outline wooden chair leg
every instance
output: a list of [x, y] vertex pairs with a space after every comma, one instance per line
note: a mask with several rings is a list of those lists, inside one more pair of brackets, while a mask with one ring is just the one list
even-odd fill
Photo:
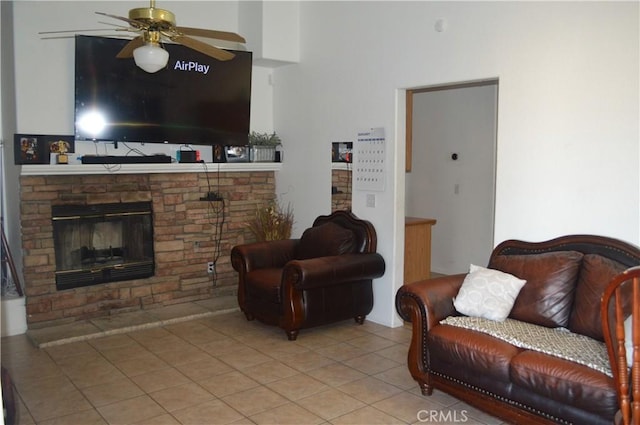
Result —
[[288, 339], [288, 340], [292, 341], [296, 340], [299, 332], [300, 331], [296, 329], [294, 330], [289, 330], [285, 331], [287, 335]]
[[355, 317], [354, 318], [355, 322], [360, 325], [362, 325], [364, 322], [366, 316], [360, 315]]

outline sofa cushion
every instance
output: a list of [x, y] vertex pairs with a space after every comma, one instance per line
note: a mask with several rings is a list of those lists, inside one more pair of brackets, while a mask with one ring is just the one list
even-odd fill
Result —
[[432, 327], [427, 336], [427, 345], [429, 349], [428, 360], [432, 365], [424, 365], [428, 368], [432, 367], [437, 370], [452, 369], [453, 374], [460, 373], [456, 378], [463, 378], [463, 373], [470, 370], [479, 377], [491, 377], [493, 380], [510, 383], [509, 370], [509, 364], [513, 357], [518, 354], [521, 350], [510, 343], [481, 332], [443, 324]]
[[600, 301], [606, 287], [613, 277], [625, 270], [625, 266], [615, 261], [596, 254], [586, 254], [583, 259], [576, 289], [574, 305], [570, 316], [569, 329], [573, 332], [589, 336], [600, 341], [604, 341], [601, 317], [599, 313], [600, 309]]
[[332, 222], [329, 222], [318, 226], [311, 227], [304, 232], [296, 251], [296, 259], [301, 260], [321, 257], [338, 255], [353, 252], [356, 244], [355, 237], [352, 231]]
[[583, 254], [575, 251], [560, 251], [528, 255], [499, 255], [492, 258], [489, 267], [511, 274], [527, 282], [520, 291], [509, 317], [531, 323], [549, 327], [567, 327], [572, 307], [577, 280]]
[[454, 301], [454, 305], [457, 311], [468, 316], [480, 317], [497, 321], [504, 321], [509, 314], [514, 304], [515, 300], [525, 281], [507, 273], [478, 266], [472, 264]]
[[520, 387], [566, 405], [575, 407], [607, 417], [613, 417], [617, 409], [617, 396], [613, 379], [587, 366], [539, 352], [526, 350], [517, 355], [511, 360], [510, 369], [511, 380], [516, 387]]

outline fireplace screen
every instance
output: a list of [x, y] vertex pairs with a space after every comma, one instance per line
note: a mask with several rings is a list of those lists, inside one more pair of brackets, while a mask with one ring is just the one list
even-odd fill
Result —
[[146, 202], [90, 205], [64, 205], [52, 207], [52, 215], [56, 262], [56, 286], [58, 290], [77, 287], [153, 276], [154, 270], [153, 233], [151, 203]]

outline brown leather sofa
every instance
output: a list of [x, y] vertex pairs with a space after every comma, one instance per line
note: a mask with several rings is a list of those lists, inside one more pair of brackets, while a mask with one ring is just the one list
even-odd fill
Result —
[[238, 303], [248, 320], [257, 319], [265, 323], [278, 326], [285, 330], [289, 340], [295, 340], [300, 329], [322, 325], [351, 318], [361, 325], [372, 309], [373, 303], [372, 279], [381, 277], [385, 270], [385, 262], [381, 255], [376, 253], [377, 241], [375, 229], [370, 222], [358, 218], [349, 211], [336, 211], [330, 215], [320, 216], [315, 219], [313, 226], [305, 231], [301, 238], [253, 243], [236, 246], [232, 249], [231, 256], [232, 265], [239, 274]]
[[[606, 373], [574, 361], [541, 352], [537, 348], [517, 346], [492, 334], [442, 323], [450, 317], [465, 319], [454, 307], [454, 301], [467, 274], [459, 274], [422, 281], [401, 287], [396, 296], [396, 309], [404, 320], [412, 323], [412, 339], [408, 355], [408, 368], [424, 395], [431, 395], [434, 388], [444, 391], [478, 408], [512, 423], [611, 424], [618, 407], [614, 380]], [[616, 239], [589, 235], [570, 235], [544, 242], [506, 241], [497, 246], [492, 253], [488, 268], [500, 270], [527, 281], [518, 294], [508, 319], [542, 326], [548, 330], [558, 327], [566, 328], [574, 334], [585, 335], [599, 347], [604, 339], [600, 314], [600, 299], [608, 282], [621, 271], [640, 264], [640, 248]]]

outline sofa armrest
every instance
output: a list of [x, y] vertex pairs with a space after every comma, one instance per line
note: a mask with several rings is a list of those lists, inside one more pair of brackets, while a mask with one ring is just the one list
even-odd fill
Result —
[[299, 239], [287, 239], [252, 243], [235, 246], [231, 252], [231, 261], [234, 269], [238, 272], [244, 273], [259, 269], [270, 268], [282, 268], [289, 261], [294, 258], [295, 249], [299, 242]]
[[415, 323], [416, 306], [421, 313], [420, 318], [425, 321], [427, 331], [435, 324], [441, 320], [455, 313], [455, 309], [453, 305], [453, 299], [457, 294], [464, 280], [466, 274], [458, 274], [454, 275], [444, 276], [404, 285], [399, 289], [396, 295], [396, 308], [399, 315], [406, 321]]
[[429, 372], [429, 359], [427, 343], [427, 337], [429, 330], [441, 320], [455, 313], [455, 309], [453, 305], [453, 299], [457, 294], [467, 274], [458, 274], [456, 275], [445, 276], [409, 284], [402, 286], [396, 294], [396, 309], [398, 313], [404, 320], [412, 323], [412, 338], [407, 358], [407, 365], [411, 375], [418, 383], [424, 395], [431, 395], [433, 390]]
[[292, 285], [298, 290], [337, 285], [352, 281], [373, 279], [381, 277], [385, 270], [385, 263], [383, 257], [377, 253], [356, 253], [334, 256], [321, 257], [304, 260], [293, 260], [286, 265], [283, 271], [283, 282], [287, 285]]

